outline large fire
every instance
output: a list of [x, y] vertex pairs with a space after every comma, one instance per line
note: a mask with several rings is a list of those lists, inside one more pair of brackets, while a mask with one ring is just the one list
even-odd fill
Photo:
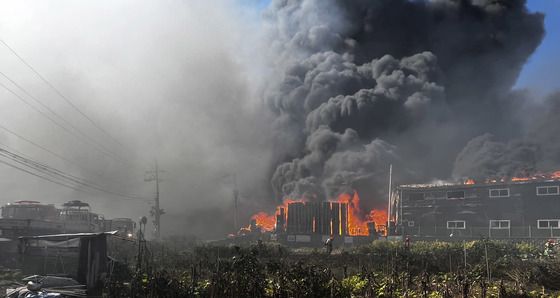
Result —
[[262, 230], [266, 231], [270, 231], [274, 230], [276, 223], [276, 218], [275, 214], [271, 215], [270, 215], [265, 212], [259, 212], [257, 213], [251, 217], [251, 219], [256, 221], [256, 223], [261, 229]]
[[284, 208], [287, 216], [288, 205], [292, 203], [299, 202], [305, 202], [302, 200], [295, 200], [288, 198], [283, 200], [283, 204], [276, 207], [276, 211], [272, 215], [262, 211], [255, 214], [251, 217], [251, 220], [255, 220], [257, 226], [263, 231], [267, 231], [269, 232], [274, 230], [276, 226], [276, 218], [280, 212], [280, 208]]
[[[516, 182], [520, 182], [538, 180], [553, 180], [560, 179], [560, 171], [555, 171], [548, 173], [537, 173], [533, 175], [529, 176], [517, 177], [512, 177], [510, 178], [504, 177], [496, 179], [488, 179], [483, 182], [486, 183], [495, 183]], [[467, 185], [475, 184], [475, 180], [469, 179], [463, 183]]]
[[[347, 218], [348, 226], [348, 234], [352, 236], [368, 236], [369, 234], [368, 223], [374, 222], [377, 229], [386, 226], [387, 222], [387, 212], [383, 210], [374, 209], [368, 212], [365, 212], [360, 209], [360, 198], [357, 192], [352, 193], [354, 194], [341, 194], [334, 202], [344, 203], [348, 204]], [[304, 202], [301, 200], [285, 199], [282, 205], [277, 206], [275, 213], [271, 214], [264, 212], [259, 212], [253, 215], [250, 219], [255, 220], [257, 226], [263, 231], [273, 231], [276, 227], [276, 219], [279, 214], [280, 216], [280, 209], [283, 208], [287, 219], [288, 215], [288, 205], [297, 202]], [[313, 221], [313, 229], [315, 232], [315, 221]]]
[[348, 234], [354, 236], [369, 236], [368, 227], [368, 222], [374, 222], [378, 226], [382, 226], [387, 224], [387, 215], [386, 211], [373, 209], [369, 213], [365, 214], [360, 208], [360, 199], [358, 193], [354, 192], [353, 194], [343, 194], [339, 195], [337, 202], [344, 203], [348, 203]]

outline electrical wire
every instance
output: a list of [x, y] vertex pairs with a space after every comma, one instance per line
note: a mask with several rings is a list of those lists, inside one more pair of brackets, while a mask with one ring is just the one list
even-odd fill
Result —
[[97, 143], [86, 136], [82, 136], [85, 138], [83, 140], [77, 135], [72, 131], [63, 125], [59, 123], [51, 117], [30, 103], [14, 91], [2, 83], [0, 81], [0, 86], [9, 92], [13, 95], [19, 100], [31, 108], [38, 113], [46, 118], [52, 123], [61, 128], [68, 133], [73, 136], [85, 143], [94, 147], [100, 152], [109, 157], [115, 160], [125, 164], [130, 163], [120, 158], [120, 157], [103, 146]]
[[21, 164], [26, 166], [31, 165], [32, 167], [41, 171], [44, 173], [49, 174], [55, 177], [62, 177], [62, 178], [72, 182], [78, 184], [115, 195], [126, 197], [134, 199], [144, 199], [137, 196], [133, 196], [112, 191], [105, 189], [94, 182], [89, 181], [83, 178], [78, 177], [73, 175], [51, 167], [47, 165], [30, 159], [1, 148], [0, 149], [0, 155], [7, 157]]
[[60, 159], [69, 163], [74, 164], [74, 162], [51, 150], [15, 132], [0, 124], [0, 129], [1, 129], [18, 138], [44, 151]]
[[8, 49], [25, 65], [42, 81], [52, 90], [67, 103], [76, 111], [86, 119], [96, 128], [107, 136], [113, 141], [118, 144], [124, 147], [125, 146], [121, 143], [98, 124], [92, 118], [88, 116], [81, 110], [68, 98], [42, 75], [31, 65], [22, 57], [11, 47], [7, 44], [4, 40], [0, 39], [0, 43], [1, 43]]
[[47, 165], [25, 157], [5, 149], [0, 148], [0, 155], [21, 166], [17, 166], [0, 160], [0, 162], [18, 170], [23, 171], [34, 176], [38, 177], [53, 183], [76, 190], [85, 191], [80, 186], [95, 190], [116, 196], [121, 197], [121, 199], [138, 200], [146, 201], [151, 199], [135, 195], [127, 194], [110, 190], [103, 187], [96, 183], [62, 171]]
[[[82, 137], [87, 140], [108, 151], [110, 151], [106, 147], [98, 143], [92, 138], [88, 137], [86, 133], [85, 133], [77, 127], [60, 115], [55, 111], [47, 105], [31, 94], [24, 88], [7, 75], [0, 71], [0, 75], [2, 76], [15, 86], [28, 97], [55, 116], [57, 118], [66, 125], [70, 127]], [[36, 111], [40, 113], [45, 117], [49, 118], [50, 122], [54, 122], [54, 119], [52, 119], [22, 98], [19, 97], [17, 98]], [[12, 94], [16, 95], [9, 90]], [[56, 125], [60, 126], [57, 122]], [[6, 88], [5, 84], [3, 87]]]

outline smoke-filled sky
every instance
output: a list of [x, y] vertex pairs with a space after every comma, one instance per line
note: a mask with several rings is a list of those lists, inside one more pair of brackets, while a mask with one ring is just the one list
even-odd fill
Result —
[[[19, 95], [19, 99], [0, 85], [0, 147], [95, 183], [105, 190], [152, 199], [155, 185], [143, 179], [156, 160], [164, 171], [161, 192], [164, 219], [163, 234], [193, 234], [211, 239], [232, 231], [231, 201], [234, 177], [240, 191], [242, 220], [258, 209], [270, 210], [286, 196], [325, 200], [344, 192], [357, 190], [368, 207], [384, 204], [388, 165], [393, 163], [397, 182], [408, 183], [479, 176], [509, 175], [548, 170], [560, 165], [556, 112], [560, 106], [558, 71], [558, 1], [530, 1], [527, 9], [524, 1], [447, 0], [419, 1], [394, 0], [358, 1], [327, 0], [147, 1], [7, 1], [0, 3], [0, 38], [55, 87], [54, 91], [5, 46], [0, 44], [0, 83]], [[89, 189], [88, 193], [65, 188], [0, 164], [1, 203], [19, 200], [35, 200], [57, 204], [73, 199], [85, 200], [106, 217], [137, 217], [148, 214], [150, 203]]]

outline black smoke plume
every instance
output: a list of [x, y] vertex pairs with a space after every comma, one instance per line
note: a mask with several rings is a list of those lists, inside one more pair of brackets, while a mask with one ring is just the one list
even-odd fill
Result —
[[[526, 122], [518, 117], [520, 108], [529, 105], [527, 97], [513, 95], [512, 89], [521, 69], [544, 37], [543, 14], [528, 12], [525, 1], [457, 0], [420, 1], [398, 0], [354, 1], [332, 0], [275, 0], [264, 15], [268, 23], [267, 41], [270, 46], [269, 56], [274, 70], [273, 79], [263, 89], [264, 98], [274, 115], [277, 166], [272, 176], [272, 186], [277, 198], [301, 195], [311, 191], [327, 198], [356, 189], [365, 195], [370, 205], [378, 205], [383, 201], [389, 163], [395, 165], [398, 178], [402, 181], [427, 182], [433, 178], [447, 179], [453, 175], [497, 175], [538, 170], [541, 154], [539, 136], [528, 140], [518, 140], [523, 133]], [[540, 126], [548, 126], [548, 121], [558, 121], [552, 116]], [[506, 140], [497, 142], [490, 134]], [[543, 151], [552, 156], [553, 149]]]

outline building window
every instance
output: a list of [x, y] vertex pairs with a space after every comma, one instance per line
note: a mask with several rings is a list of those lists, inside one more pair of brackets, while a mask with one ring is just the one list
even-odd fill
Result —
[[463, 191], [448, 191], [447, 194], [447, 198], [450, 199], [465, 198], [465, 192]]
[[560, 227], [560, 220], [558, 219], [545, 219], [541, 220], [537, 220], [537, 225], [538, 229], [559, 229]]
[[415, 222], [413, 221], [408, 221], [408, 227], [414, 227], [415, 226]]
[[490, 219], [489, 224], [490, 229], [509, 229], [510, 227], [510, 220], [491, 220]]
[[408, 194], [409, 201], [420, 201], [425, 199], [425, 197], [424, 193], [412, 193]]
[[510, 197], [510, 192], [509, 188], [505, 188], [503, 189], [490, 189], [489, 192], [489, 197], [493, 198], [506, 197]]
[[554, 195], [558, 195], [559, 193], [559, 186], [540, 186], [536, 189], [538, 197], [539, 196]]
[[463, 220], [455, 220], [453, 221], [447, 221], [447, 229], [465, 229], [466, 227], [466, 222]]

